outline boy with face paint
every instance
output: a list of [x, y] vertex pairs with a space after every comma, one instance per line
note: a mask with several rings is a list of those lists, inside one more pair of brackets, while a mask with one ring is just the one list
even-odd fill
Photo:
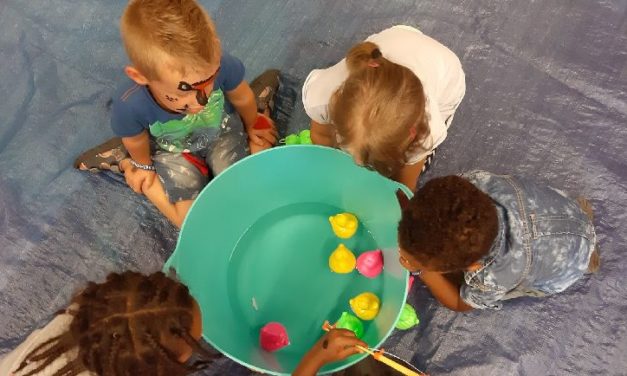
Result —
[[180, 227], [193, 201], [209, 180], [209, 173], [216, 175], [246, 155], [272, 147], [277, 142], [277, 133], [271, 120], [267, 117], [272, 98], [278, 86], [278, 70], [267, 71], [251, 84], [258, 90], [256, 95], [244, 78], [244, 67], [241, 61], [222, 49], [212, 21], [204, 9], [194, 0], [130, 0], [121, 19], [121, 31], [124, 45], [131, 62], [124, 70], [130, 79], [119, 88], [113, 99], [111, 125], [118, 137], [83, 154], [77, 160], [76, 167], [85, 170], [108, 169], [124, 173], [128, 185], [136, 192], [145, 195], [175, 226]]

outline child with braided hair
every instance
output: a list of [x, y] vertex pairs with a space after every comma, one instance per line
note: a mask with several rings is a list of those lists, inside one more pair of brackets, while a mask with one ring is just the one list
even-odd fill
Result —
[[433, 158], [435, 150], [445, 139], [455, 112], [465, 93], [465, 77], [459, 58], [448, 48], [414, 28], [400, 25], [389, 28], [371, 36], [351, 48], [344, 59], [330, 68], [313, 70], [306, 79], [302, 91], [304, 108], [311, 119], [311, 138], [314, 143], [334, 147], [338, 146], [352, 155], [356, 163], [375, 170], [381, 174], [405, 184], [414, 191], [419, 174], [427, 168]]
[[[68, 309], [62, 311], [45, 327], [32, 333], [20, 346], [0, 360], [0, 375], [23, 376], [90, 376], [94, 375], [113, 376], [183, 376], [207, 368], [218, 355], [200, 346], [202, 324], [200, 308], [186, 286], [158, 272], [147, 276], [134, 272], [125, 272], [121, 274], [113, 273], [101, 284], [92, 282], [73, 298]], [[295, 373], [301, 376], [314, 375], [323, 364], [343, 359], [358, 352], [356, 345], [367, 346], [349, 331], [334, 329], [316, 344], [304, 358]]]
[[[199, 307], [186, 286], [165, 276], [161, 271], [147, 276], [134, 272], [125, 272], [121, 274], [111, 273], [103, 284], [90, 282], [87, 287], [73, 298], [70, 307], [56, 316], [46, 327], [31, 334], [24, 343], [0, 361], [0, 375], [28, 376], [35, 375], [68, 376], [77, 375], [138, 376], [159, 375], [168, 376], [187, 375], [207, 367], [216, 356], [205, 349], [198, 342], [201, 336], [201, 316]], [[196, 359], [193, 363], [189, 361], [193, 354]]]

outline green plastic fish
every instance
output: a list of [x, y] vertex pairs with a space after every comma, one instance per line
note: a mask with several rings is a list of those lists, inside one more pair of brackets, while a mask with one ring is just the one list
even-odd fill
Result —
[[286, 137], [284, 141], [286, 146], [287, 145], [311, 144], [312, 144], [311, 136], [310, 134], [310, 130], [304, 130], [297, 134], [291, 134]]
[[356, 337], [361, 339], [364, 334], [364, 330], [363, 323], [355, 316], [347, 312], [343, 312], [339, 320], [335, 323], [335, 327], [337, 328], [350, 330], [354, 332]]
[[411, 328], [419, 324], [419, 319], [417, 314], [412, 306], [406, 303], [403, 307], [399, 319], [396, 324], [396, 328], [402, 330], [406, 330]]

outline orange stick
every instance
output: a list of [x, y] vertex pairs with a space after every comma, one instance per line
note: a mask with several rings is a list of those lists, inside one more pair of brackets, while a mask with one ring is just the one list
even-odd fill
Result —
[[[404, 366], [398, 363], [391, 359], [384, 356], [382, 350], [374, 350], [360, 346], [355, 346], [361, 351], [367, 353], [372, 356], [376, 360], [383, 363], [401, 373], [407, 376], [424, 376], [424, 373], [419, 373]], [[335, 327], [328, 322], [329, 321], [325, 321], [322, 327], [323, 330], [328, 332]]]

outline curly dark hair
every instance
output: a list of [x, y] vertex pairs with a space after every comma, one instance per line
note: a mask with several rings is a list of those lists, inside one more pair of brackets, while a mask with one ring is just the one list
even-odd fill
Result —
[[[111, 273], [103, 284], [91, 283], [72, 300], [75, 311], [68, 312], [74, 316], [67, 331], [40, 344], [27, 355], [14, 374], [24, 370], [24, 376], [36, 375], [62, 356], [67, 355], [70, 361], [55, 372], [54, 376], [72, 376], [87, 371], [106, 376], [131, 376], [156, 375], [171, 376], [186, 375], [207, 367], [216, 356], [203, 349], [190, 334], [193, 320], [193, 300], [186, 286], [169, 278], [160, 272], [146, 276], [135, 272], [125, 272], [121, 274]], [[181, 364], [174, 353], [163, 344], [178, 338], [188, 344], [200, 359], [192, 364]], [[68, 355], [77, 348], [77, 357]]]
[[456, 176], [447, 176], [434, 179], [426, 183], [415, 195], [403, 210], [398, 229], [400, 246], [424, 266], [434, 271], [447, 272], [463, 270], [487, 254], [497, 234], [498, 228], [498, 218], [495, 205], [490, 197], [463, 178]]

